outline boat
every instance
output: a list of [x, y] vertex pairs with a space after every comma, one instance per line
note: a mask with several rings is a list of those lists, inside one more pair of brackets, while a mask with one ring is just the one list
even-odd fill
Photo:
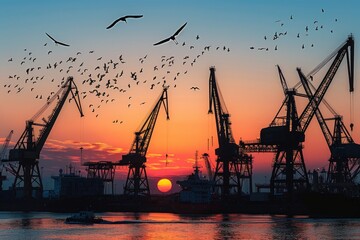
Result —
[[87, 224], [102, 223], [104, 220], [102, 218], [98, 217], [96, 217], [94, 213], [90, 211], [80, 211], [80, 212], [73, 215], [65, 219], [65, 223], [69, 223], [69, 224], [73, 223], [78, 224]]
[[177, 182], [181, 187], [182, 189], [180, 193], [180, 202], [185, 203], [193, 203], [200, 204], [209, 203], [211, 202], [212, 194], [213, 181], [204, 178], [200, 176], [200, 173], [197, 158], [197, 154], [196, 152], [194, 171], [186, 180], [178, 181]]

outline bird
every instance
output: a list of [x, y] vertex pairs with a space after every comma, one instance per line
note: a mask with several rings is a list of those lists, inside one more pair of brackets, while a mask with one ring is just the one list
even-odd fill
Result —
[[194, 91], [197, 90], [201, 90], [197, 87], [192, 87], [189, 89], [193, 89]]
[[182, 30], [185, 26], [186, 26], [187, 22], [183, 25], [171, 36], [170, 37], [160, 41], [152, 45], [154, 45], [154, 46], [162, 44], [171, 40], [173, 40], [177, 45], [178, 43], [175, 38]]
[[117, 19], [105, 29], [109, 29], [113, 27], [117, 22], [122, 21], [127, 22], [126, 19], [129, 18], [140, 18], [144, 16], [142, 15], [128, 15], [121, 17]]
[[46, 33], [47, 36], [55, 42], [55, 44], [57, 44], [65, 46], [70, 46], [70, 45], [60, 42], [56, 40], [48, 34]]

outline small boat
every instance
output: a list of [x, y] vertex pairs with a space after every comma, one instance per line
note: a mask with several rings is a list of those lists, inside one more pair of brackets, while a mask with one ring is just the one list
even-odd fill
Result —
[[67, 218], [66, 217], [65, 223], [85, 224], [102, 223], [104, 220], [101, 218], [97, 217], [96, 218], [94, 213], [90, 211], [82, 211], [80, 212], [75, 214]]

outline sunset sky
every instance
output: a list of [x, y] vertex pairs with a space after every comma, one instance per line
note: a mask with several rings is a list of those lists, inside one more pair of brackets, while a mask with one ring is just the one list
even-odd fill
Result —
[[[214, 166], [216, 157], [214, 151], [217, 146], [214, 115], [208, 115], [208, 93], [209, 67], [216, 66], [215, 74], [228, 110], [231, 116], [233, 134], [236, 140], [254, 140], [260, 136], [260, 130], [269, 125], [282, 103], [284, 96], [275, 65], [280, 65], [290, 87], [300, 81], [295, 68], [300, 66], [305, 74], [309, 72], [346, 40], [349, 34], [353, 34], [355, 41], [355, 82], [359, 75], [359, 52], [356, 44], [360, 34], [359, 1], [290, 1], [239, 1], [235, 0], [223, 1], [193, 0], [173, 1], [158, 0], [106, 1], [85, 0], [71, 1], [48, 1], [2, 0], [0, 4], [0, 138], [1, 144], [12, 129], [14, 133], [10, 147], [14, 145], [24, 130], [26, 120], [30, 119], [46, 102], [47, 97], [58, 90], [63, 78], [73, 76], [81, 94], [81, 101], [85, 117], [81, 118], [74, 103], [67, 101], [42, 151], [40, 162], [45, 180], [51, 183], [50, 176], [71, 163], [85, 174], [85, 169], [81, 165], [80, 147], [83, 147], [82, 161], [120, 160], [122, 155], [128, 153], [134, 138], [134, 132], [139, 129], [161, 94], [164, 81], [168, 87], [170, 120], [166, 121], [165, 111], [161, 109], [147, 154], [147, 169], [149, 177], [161, 177], [184, 176], [192, 172], [195, 153], [209, 153]], [[329, 152], [315, 117], [307, 131], [304, 152], [307, 169], [327, 167]], [[350, 123], [350, 99], [345, 60], [324, 98], [342, 115], [347, 127]], [[254, 154], [254, 168], [255, 182], [264, 181], [265, 175], [269, 180], [273, 154]], [[156, 46], [152, 44], [172, 35], [183, 23], [188, 23], [177, 37], [178, 44], [172, 41]], [[110, 29], [106, 29], [115, 19], [127, 15], [143, 15], [143, 17], [120, 22]], [[353, 138], [359, 143], [360, 118], [354, 110], [354, 125]], [[126, 179], [127, 168], [118, 169], [116, 179]], [[56, 45], [45, 33], [71, 46]], [[318, 85], [325, 72], [321, 71], [314, 78], [314, 86]], [[299, 99], [298, 104], [299, 116], [307, 99]], [[359, 90], [355, 84], [355, 110], [358, 109], [357, 98]], [[92, 93], [95, 88], [105, 96], [99, 97]], [[85, 81], [90, 78], [97, 81], [91, 85]], [[107, 74], [104, 70], [104, 62], [109, 69]], [[131, 76], [135, 71], [137, 77], [135, 81]], [[193, 91], [190, 87], [197, 87], [201, 90]], [[105, 74], [101, 82], [98, 75]], [[105, 87], [108, 81], [113, 87]], [[324, 110], [324, 116], [331, 116]]]

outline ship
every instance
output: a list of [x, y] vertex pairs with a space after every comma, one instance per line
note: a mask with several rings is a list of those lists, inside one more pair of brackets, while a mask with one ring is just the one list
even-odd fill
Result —
[[175, 182], [180, 185], [182, 189], [180, 192], [179, 201], [183, 203], [210, 203], [212, 199], [212, 190], [215, 183], [211, 180], [207, 179], [203, 176], [201, 176], [198, 164], [197, 158], [196, 156], [195, 161], [194, 172], [188, 176], [186, 180], [179, 181]]

